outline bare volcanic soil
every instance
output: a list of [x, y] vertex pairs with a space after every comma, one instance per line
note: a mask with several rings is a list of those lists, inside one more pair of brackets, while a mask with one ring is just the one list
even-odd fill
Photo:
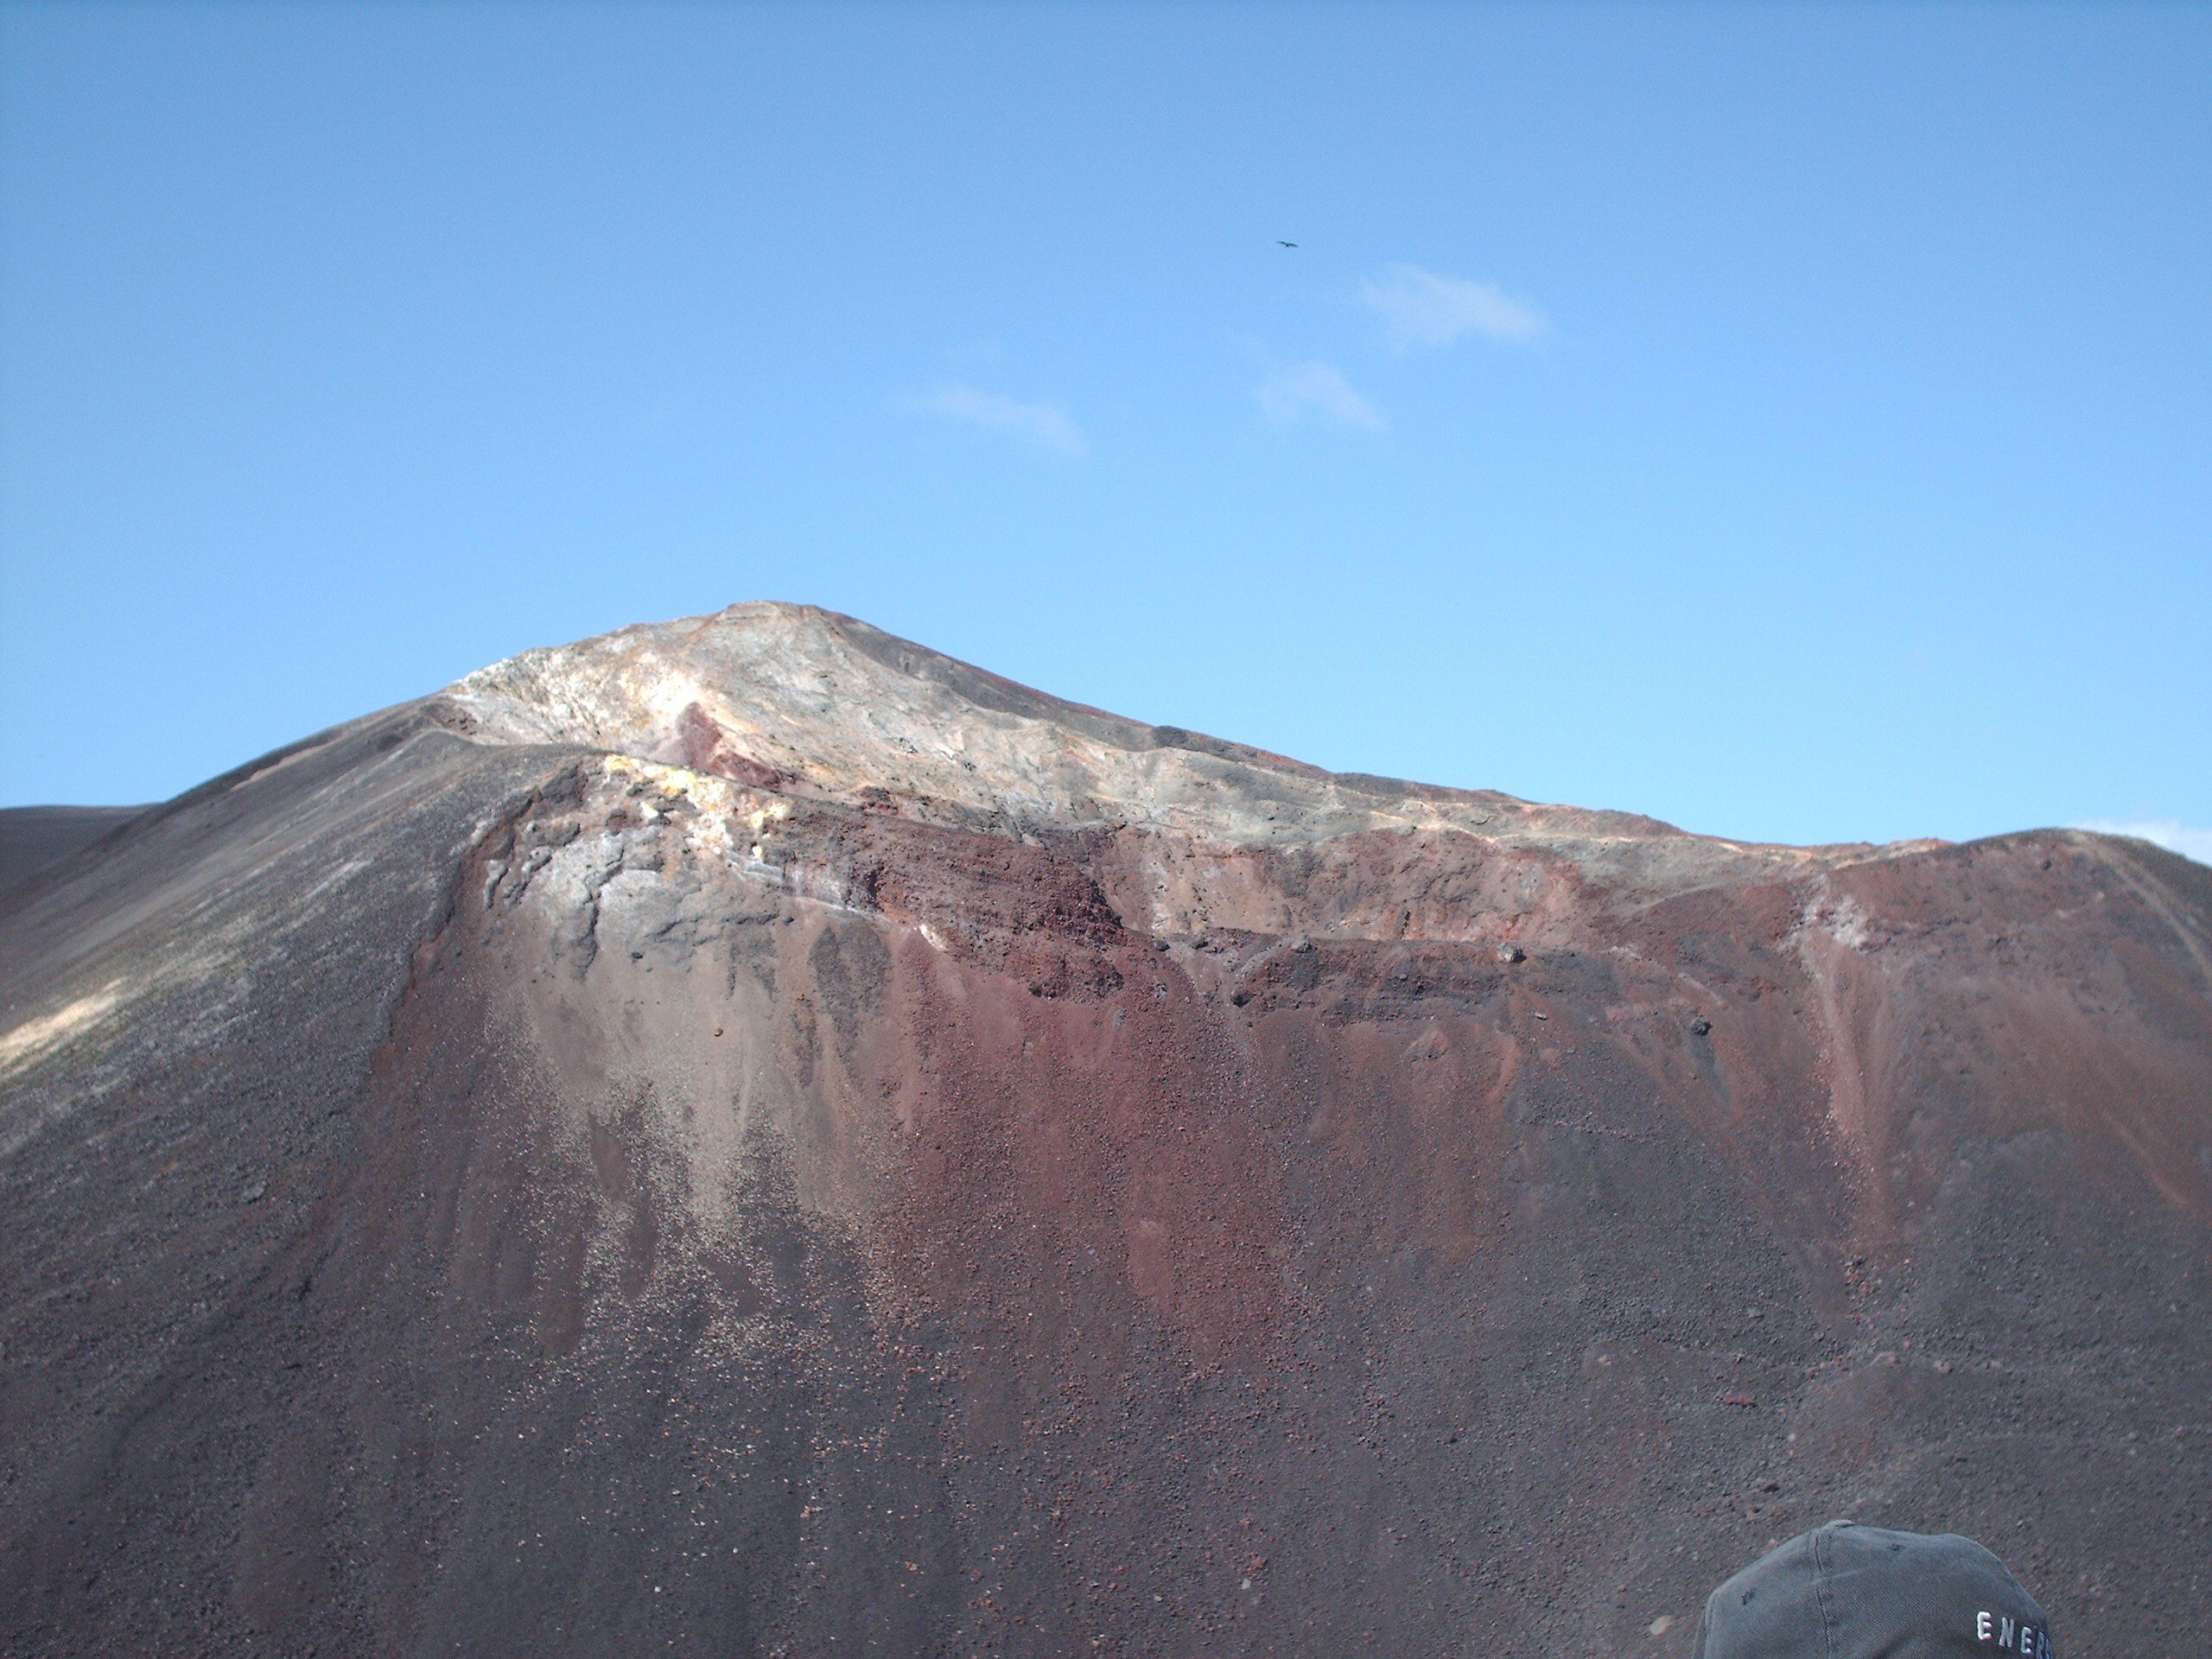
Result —
[[2073, 1659], [2199, 1650], [2212, 1631], [2212, 872], [2133, 841], [2047, 830], [1960, 846], [1764, 848], [1688, 836], [1650, 820], [1341, 773], [1054, 700], [826, 612], [764, 604], [535, 653], [297, 745], [28, 868], [0, 911], [0, 1649], [27, 1655], [1688, 1655], [1706, 1591], [1774, 1541], [1834, 1516], [1982, 1538], [2048, 1605]]

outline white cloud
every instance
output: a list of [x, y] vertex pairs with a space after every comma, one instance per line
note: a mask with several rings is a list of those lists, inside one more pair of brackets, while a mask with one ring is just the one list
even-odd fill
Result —
[[1062, 407], [1050, 403], [1024, 403], [1012, 397], [961, 385], [947, 385], [925, 395], [895, 399], [896, 405], [912, 412], [932, 414], [964, 421], [1016, 435], [1037, 448], [1071, 458], [1087, 453], [1088, 445], [1082, 430]]
[[1362, 284], [1360, 298], [1389, 324], [1394, 346], [1402, 351], [1414, 346], [1444, 346], [1472, 332], [1498, 340], [1526, 343], [1541, 336], [1548, 327], [1548, 319], [1536, 308], [1510, 298], [1492, 285], [1440, 276], [1410, 264], [1398, 264]]
[[2127, 836], [2146, 840], [2200, 862], [2212, 866], [2212, 830], [2188, 828], [2173, 819], [2129, 823], [2095, 821], [2078, 823], [2070, 827], [2104, 833]]
[[1288, 424], [1311, 412], [1340, 423], [1376, 431], [1387, 429], [1386, 420], [1332, 365], [1317, 361], [1281, 369], [1262, 382], [1254, 393], [1263, 412], [1272, 420]]

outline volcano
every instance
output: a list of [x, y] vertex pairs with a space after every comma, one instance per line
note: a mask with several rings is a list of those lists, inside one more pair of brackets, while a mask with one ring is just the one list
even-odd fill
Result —
[[1777, 1540], [1834, 1517], [1981, 1538], [2031, 1586], [2074, 1655], [2196, 1651], [2212, 1624], [2212, 871], [2139, 842], [2057, 829], [1953, 844], [1769, 847], [1690, 835], [1649, 819], [1322, 769], [1059, 701], [827, 611], [764, 603], [524, 654], [118, 820], [12, 820], [0, 924], [0, 1646], [17, 1655], [1688, 1655], [1706, 1592]]

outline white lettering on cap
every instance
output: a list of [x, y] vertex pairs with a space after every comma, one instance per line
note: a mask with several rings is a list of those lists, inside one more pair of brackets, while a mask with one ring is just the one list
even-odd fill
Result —
[[2056, 1659], [2047, 1630], [2011, 1618], [1997, 1616], [1986, 1610], [1976, 1613], [1976, 1637], [1980, 1643], [1993, 1643], [1998, 1648], [2027, 1656], [2029, 1659]]

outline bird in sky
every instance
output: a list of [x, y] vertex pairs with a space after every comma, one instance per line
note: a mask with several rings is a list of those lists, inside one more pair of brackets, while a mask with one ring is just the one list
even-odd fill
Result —
[[1278, 245], [1286, 249], [1296, 250], [1299, 246], [1295, 242], [1278, 240]]

